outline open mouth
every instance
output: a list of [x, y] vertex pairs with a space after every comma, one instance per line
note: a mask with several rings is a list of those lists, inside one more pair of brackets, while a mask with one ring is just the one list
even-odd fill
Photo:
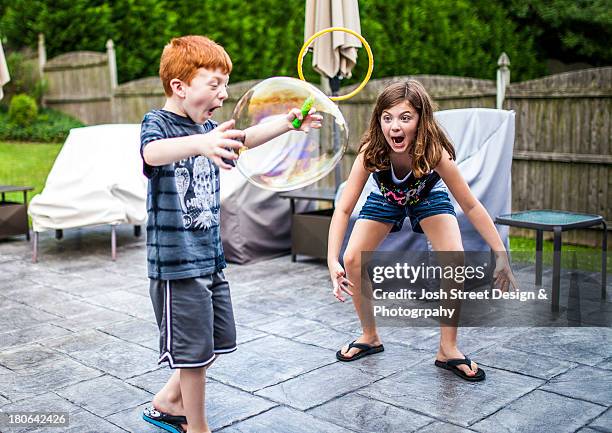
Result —
[[217, 109], [221, 107], [222, 106], [215, 106], [213, 107], [207, 111], [207, 114], [210, 116], [212, 116], [213, 112]]
[[404, 137], [403, 136], [399, 136], [397, 137], [391, 137], [391, 138], [395, 144], [399, 145], [400, 144], [404, 141]]

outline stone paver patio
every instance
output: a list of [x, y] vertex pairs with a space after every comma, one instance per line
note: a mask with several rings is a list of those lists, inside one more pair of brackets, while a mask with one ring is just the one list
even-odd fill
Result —
[[[612, 432], [612, 328], [465, 328], [460, 331], [461, 348], [487, 370], [486, 382], [470, 384], [432, 366], [439, 332], [432, 328], [381, 328], [386, 352], [347, 365], [336, 361], [334, 352], [358, 333], [358, 323], [351, 305], [338, 303], [331, 295], [326, 267], [320, 262], [304, 260], [293, 264], [288, 255], [250, 265], [230, 265], [226, 272], [232, 288], [239, 339], [239, 351], [219, 358], [209, 371], [207, 409], [211, 429], [225, 433], [276, 432], [280, 433], [401, 432], [453, 433], [472, 432]], [[141, 412], [168, 377], [171, 370], [156, 365], [158, 333], [148, 295], [144, 240], [133, 238], [129, 226], [119, 229], [117, 262], [110, 261], [108, 228], [67, 231], [63, 240], [57, 242], [50, 232], [40, 239], [40, 263], [31, 264], [29, 244], [21, 240], [0, 241], [0, 412], [25, 411], [61, 411], [70, 413], [69, 428], [23, 429], [0, 427], [0, 431], [98, 432], [162, 432], [141, 420]], [[593, 315], [612, 314], [610, 295], [606, 304], [594, 301]], [[526, 267], [516, 276], [532, 280], [532, 267]], [[544, 274], [544, 287], [550, 287], [550, 270]], [[594, 274], [592, 286], [596, 291], [598, 274]]]

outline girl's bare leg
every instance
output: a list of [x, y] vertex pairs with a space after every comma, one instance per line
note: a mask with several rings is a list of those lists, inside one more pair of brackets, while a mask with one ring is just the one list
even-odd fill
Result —
[[[456, 217], [446, 214], [432, 216], [424, 219], [420, 223], [422, 228], [431, 244], [434, 251], [463, 251], [463, 247], [459, 228]], [[463, 358], [464, 354], [457, 348], [457, 334], [458, 328], [454, 326], [441, 325], [441, 332], [439, 348], [436, 359], [441, 361], [445, 361], [449, 359]], [[460, 365], [457, 367], [464, 371], [468, 376], [474, 376], [478, 369], [477, 363], [472, 362], [472, 370], [466, 365]]]
[[[372, 307], [372, 299], [367, 293], [368, 288], [361, 287], [361, 253], [365, 251], [374, 251], [385, 238], [392, 228], [393, 224], [358, 218], [352, 231], [343, 259], [347, 277], [355, 286], [350, 288], [353, 293], [352, 300], [362, 326], [362, 335], [357, 338], [356, 342], [372, 345], [380, 345], [381, 341], [378, 335]], [[350, 358], [362, 350], [355, 347], [348, 350], [348, 345], [343, 347], [341, 353]]]

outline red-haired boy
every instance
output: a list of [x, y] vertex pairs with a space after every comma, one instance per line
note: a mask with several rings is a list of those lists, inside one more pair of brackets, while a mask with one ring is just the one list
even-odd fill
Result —
[[322, 117], [311, 113], [304, 118], [298, 108], [274, 120], [242, 131], [234, 129], [233, 119], [219, 125], [210, 118], [228, 96], [227, 87], [232, 64], [228, 55], [220, 45], [203, 36], [186, 36], [171, 40], [162, 53], [159, 70], [167, 99], [163, 109], [149, 111], [143, 118], [141, 133], [141, 151], [144, 173], [149, 178], [147, 202], [147, 255], [150, 293], [160, 334], [160, 363], [167, 362], [175, 371], [164, 387], [154, 396], [152, 408], [145, 409], [143, 419], [171, 432], [205, 433], [209, 431], [204, 411], [205, 381], [206, 370], [218, 355], [236, 350], [236, 334], [229, 287], [222, 270], [226, 266], [219, 232], [219, 167], [229, 169], [241, 146], [254, 147], [295, 128], [290, 123], [297, 117], [304, 120], [300, 129], [320, 128]]

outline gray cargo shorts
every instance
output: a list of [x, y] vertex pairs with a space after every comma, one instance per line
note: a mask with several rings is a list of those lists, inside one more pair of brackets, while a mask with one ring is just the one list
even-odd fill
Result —
[[158, 363], [167, 362], [171, 368], [196, 368], [203, 367], [214, 361], [216, 354], [227, 353], [236, 350], [236, 332], [229, 286], [222, 271], [207, 276], [175, 280], [160, 280], [150, 279], [150, 294], [160, 334], [160, 356]]

